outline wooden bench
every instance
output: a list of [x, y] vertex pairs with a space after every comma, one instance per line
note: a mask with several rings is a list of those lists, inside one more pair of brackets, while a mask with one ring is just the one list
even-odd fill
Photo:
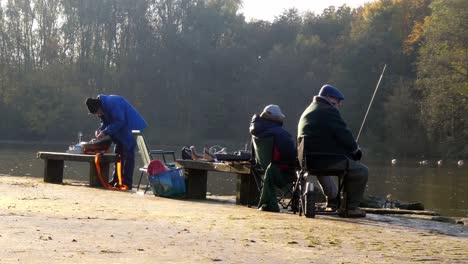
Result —
[[[102, 186], [97, 174], [95, 163], [95, 155], [79, 154], [74, 154], [58, 152], [37, 152], [37, 158], [44, 159], [45, 163], [44, 174], [44, 182], [53, 183], [57, 183], [61, 184], [63, 181], [63, 177], [64, 161], [88, 162], [90, 166], [89, 173], [90, 186], [97, 187]], [[101, 161], [101, 173], [104, 179], [104, 180], [108, 181], [109, 175], [109, 164], [117, 161], [117, 156], [114, 154], [103, 154]]]
[[257, 206], [259, 192], [256, 185], [255, 180], [252, 176], [249, 162], [210, 162], [202, 161], [177, 159], [176, 162], [177, 166], [183, 167], [185, 172], [186, 192], [186, 198], [193, 199], [206, 199], [207, 185], [207, 177], [208, 171], [212, 171], [236, 174], [237, 176], [236, 204]]

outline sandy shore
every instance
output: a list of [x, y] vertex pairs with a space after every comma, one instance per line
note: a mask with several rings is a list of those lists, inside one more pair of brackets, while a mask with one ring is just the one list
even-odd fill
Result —
[[346, 219], [330, 216], [318, 216], [314, 220], [287, 213], [267, 213], [214, 198], [203, 201], [174, 200], [133, 193], [90, 188], [85, 185], [71, 182], [61, 185], [43, 183], [40, 178], [0, 176], [0, 263], [209, 263], [213, 262], [234, 263], [404, 263], [423, 262], [468, 263], [468, 226], [442, 223], [426, 220], [368, 214], [365, 219]]

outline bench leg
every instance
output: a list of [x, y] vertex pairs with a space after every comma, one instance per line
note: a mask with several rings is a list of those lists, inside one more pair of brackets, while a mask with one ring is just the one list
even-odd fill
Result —
[[[104, 187], [101, 182], [98, 176], [96, 166], [94, 162], [90, 162], [90, 167], [89, 171], [90, 179], [89, 178], [90, 183], [90, 187]], [[101, 168], [101, 174], [103, 178], [103, 180], [107, 183], [109, 180], [109, 163], [102, 163], [100, 164]]]
[[64, 161], [62, 160], [45, 159], [44, 178], [44, 182], [51, 183], [56, 183], [60, 184], [63, 183], [63, 179]]
[[258, 205], [259, 197], [259, 193], [255, 180], [252, 175], [248, 174], [238, 174], [237, 177], [236, 201], [236, 204], [251, 206], [256, 206]]
[[185, 174], [186, 192], [185, 196], [189, 199], [206, 199], [207, 185], [207, 171], [205, 170], [189, 169], [185, 169]]

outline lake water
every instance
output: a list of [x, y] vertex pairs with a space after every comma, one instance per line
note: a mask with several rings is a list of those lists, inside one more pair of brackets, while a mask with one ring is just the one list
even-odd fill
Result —
[[[468, 170], [468, 165], [458, 166], [455, 161], [444, 161], [443, 166], [438, 166], [435, 161], [429, 161], [429, 165], [419, 165], [418, 161], [412, 160], [399, 161], [394, 165], [390, 164], [390, 160], [362, 160], [370, 169], [368, 186], [366, 193], [371, 195], [384, 196], [392, 193], [392, 199], [413, 202], [422, 202], [426, 209], [435, 211], [443, 215], [449, 216], [468, 217]], [[0, 144], [0, 174], [19, 176], [43, 177], [44, 161], [36, 158], [37, 151], [63, 151], [68, 147], [64, 144], [47, 145], [31, 144]], [[218, 195], [235, 195], [236, 177], [222, 173], [209, 173], [208, 180], [208, 192]], [[65, 162], [64, 178], [88, 181], [88, 165], [80, 162]], [[136, 170], [134, 177], [134, 184], [138, 182], [139, 174]], [[137, 167], [140, 161], [137, 154]], [[179, 147], [167, 148], [179, 150]]]

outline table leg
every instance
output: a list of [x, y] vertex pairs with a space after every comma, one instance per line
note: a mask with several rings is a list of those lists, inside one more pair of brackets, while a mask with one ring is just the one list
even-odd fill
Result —
[[[96, 166], [94, 162], [90, 162], [89, 177], [90, 175], [90, 186], [93, 187], [103, 187], [103, 186], [98, 176]], [[109, 163], [105, 162], [104, 162], [100, 164], [101, 168], [101, 174], [103, 178], [103, 180], [107, 183], [109, 180]]]
[[63, 179], [64, 161], [62, 160], [45, 159], [44, 178], [44, 182], [51, 183], [59, 183], [59, 184], [63, 183]]
[[256, 206], [258, 205], [259, 197], [259, 192], [255, 182], [255, 180], [252, 175], [248, 174], [238, 174], [237, 177], [236, 203], [236, 204], [252, 206]]
[[206, 199], [207, 183], [207, 171], [205, 170], [189, 169], [185, 169], [185, 176], [186, 192], [185, 196], [189, 199]]

